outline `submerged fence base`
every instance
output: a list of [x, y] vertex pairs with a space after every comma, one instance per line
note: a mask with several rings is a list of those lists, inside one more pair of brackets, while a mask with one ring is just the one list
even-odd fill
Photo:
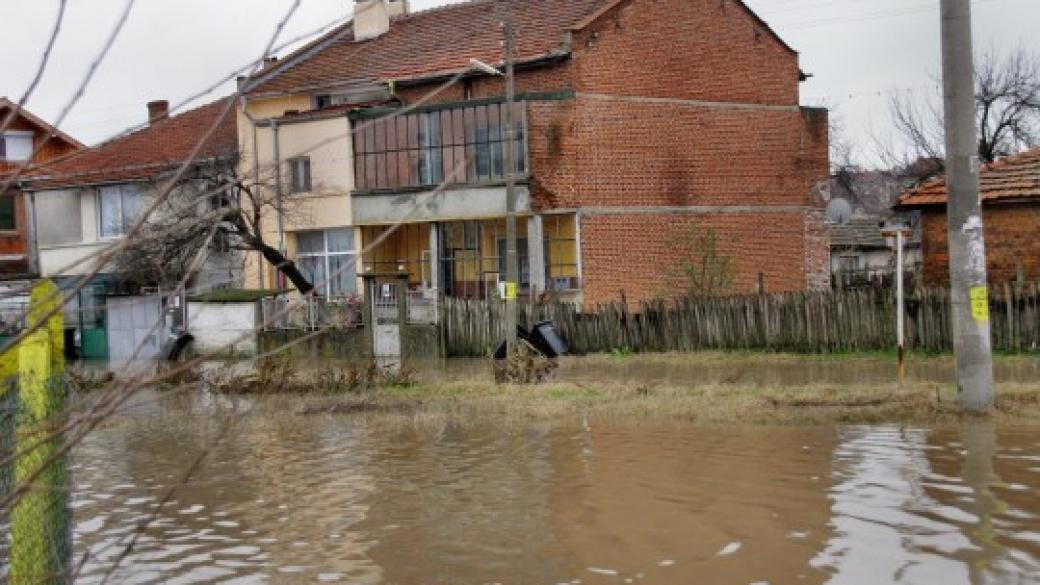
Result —
[[[896, 301], [892, 290], [872, 289], [855, 291], [696, 298], [645, 302], [634, 305], [619, 302], [584, 308], [567, 302], [521, 306], [520, 323], [530, 326], [541, 320], [551, 320], [576, 353], [604, 352], [624, 348], [637, 352], [716, 350], [750, 350], [825, 353], [887, 350], [896, 347]], [[442, 303], [441, 318], [446, 353], [450, 357], [486, 357], [504, 335], [504, 303], [449, 299]], [[1040, 288], [1035, 284], [1028, 286], [1009, 286], [993, 291], [990, 309], [995, 350], [1014, 352], [1040, 350]], [[931, 352], [952, 351], [950, 298], [947, 289], [919, 289], [908, 297], [906, 306], [907, 348]]]

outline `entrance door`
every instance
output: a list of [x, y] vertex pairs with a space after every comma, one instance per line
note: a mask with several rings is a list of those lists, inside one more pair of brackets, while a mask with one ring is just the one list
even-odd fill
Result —
[[373, 348], [373, 354], [378, 362], [400, 361], [401, 355], [401, 338], [397, 294], [406, 294], [399, 290], [396, 283], [374, 281], [370, 292], [372, 300]]

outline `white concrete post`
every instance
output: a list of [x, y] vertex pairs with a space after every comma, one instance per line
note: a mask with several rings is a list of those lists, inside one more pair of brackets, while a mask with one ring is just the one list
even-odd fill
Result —
[[901, 383], [905, 378], [905, 359], [904, 355], [905, 323], [904, 263], [904, 233], [901, 229], [896, 232], [896, 245], [897, 249], [896, 270], [897, 294], [897, 327], [898, 349], [899, 375]]
[[429, 252], [431, 291], [435, 297], [438, 296], [440, 285], [440, 262], [439, 223], [434, 222], [429, 224]]

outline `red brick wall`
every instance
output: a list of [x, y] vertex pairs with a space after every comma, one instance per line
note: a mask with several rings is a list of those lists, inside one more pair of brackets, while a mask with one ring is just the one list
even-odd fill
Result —
[[[631, 301], [663, 295], [669, 297], [680, 295], [685, 291], [683, 281], [666, 277], [680, 260], [674, 246], [676, 237], [691, 230], [712, 229], [717, 236], [719, 253], [731, 258], [733, 265], [731, 294], [753, 293], [758, 290], [758, 274], [762, 273], [766, 292], [784, 292], [806, 290], [806, 225], [803, 212], [789, 213], [701, 214], [643, 214], [583, 216], [581, 220], [581, 257], [584, 286], [584, 303], [593, 304], [619, 300], [622, 289]], [[825, 279], [827, 265], [822, 266]]]
[[[1040, 281], [1040, 203], [1032, 204], [1013, 204], [998, 206], [984, 206], [983, 213], [987, 254], [987, 268], [989, 281], [994, 284], [1001, 284], [1015, 280], [1020, 266], [1027, 281]], [[949, 281], [949, 267], [947, 217], [943, 208], [927, 208], [922, 214], [922, 235], [923, 275], [924, 282], [929, 285], [947, 285]]]
[[533, 102], [528, 115], [531, 126], [529, 145], [533, 173], [536, 179], [536, 200], [541, 207], [612, 206], [771, 205], [808, 205], [813, 187], [828, 178], [826, 113], [815, 110], [736, 109], [578, 97], [571, 102]]
[[578, 91], [743, 103], [789, 105], [798, 104], [798, 57], [779, 42], [738, 3], [732, 0], [633, 0], [612, 11], [575, 36], [573, 42], [575, 75]]

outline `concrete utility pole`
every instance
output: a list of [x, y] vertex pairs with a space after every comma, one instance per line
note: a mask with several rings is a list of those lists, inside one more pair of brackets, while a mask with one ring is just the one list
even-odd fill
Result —
[[519, 270], [517, 254], [517, 223], [516, 210], [517, 204], [515, 182], [516, 158], [514, 139], [514, 122], [513, 107], [515, 95], [514, 54], [514, 32], [511, 14], [507, 14], [504, 21], [505, 43], [505, 77], [506, 87], [504, 123], [506, 200], [506, 238], [507, 242], [506, 261], [506, 283], [505, 287], [506, 307], [506, 319], [507, 359], [511, 358], [516, 350], [518, 341], [517, 330], [517, 294], [519, 286]]
[[953, 329], [959, 404], [968, 410], [986, 410], [994, 405], [994, 390], [985, 249], [977, 167], [977, 137], [970, 0], [942, 0], [941, 6], [943, 77], [944, 89], [950, 268]]

